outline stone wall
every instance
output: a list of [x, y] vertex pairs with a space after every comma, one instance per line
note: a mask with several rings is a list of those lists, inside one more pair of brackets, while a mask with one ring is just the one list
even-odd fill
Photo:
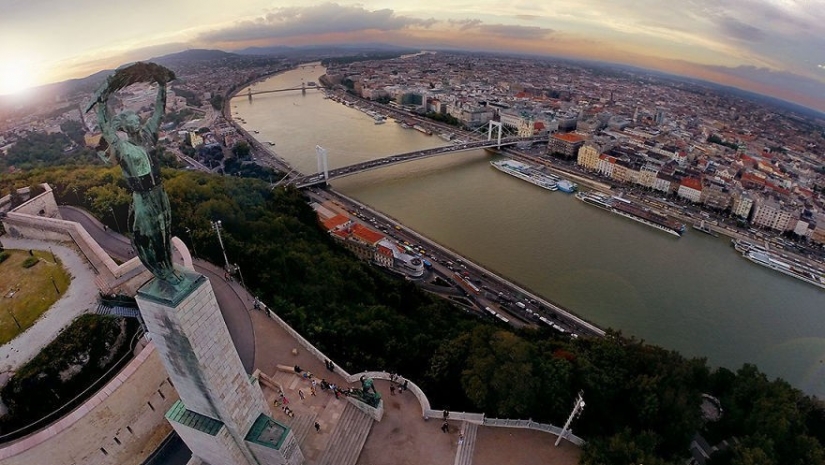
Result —
[[61, 218], [59, 213], [57, 204], [53, 194], [53, 190], [49, 185], [45, 183], [41, 185], [46, 191], [39, 195], [30, 199], [14, 209], [15, 212], [37, 216], [41, 216], [49, 218]]
[[170, 383], [154, 345], [150, 343], [113, 379], [102, 388], [98, 393], [72, 412], [43, 430], [12, 443], [0, 446], [0, 462], [4, 465], [59, 464], [74, 465], [138, 465], [161, 443], [172, 429], [163, 415], [179, 397]]

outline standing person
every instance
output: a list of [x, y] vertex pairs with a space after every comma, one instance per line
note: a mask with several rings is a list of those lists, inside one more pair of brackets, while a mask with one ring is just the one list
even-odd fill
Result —
[[442, 425], [441, 428], [442, 432], [447, 433], [449, 430], [449, 426], [447, 421], [445, 420]]
[[315, 429], [317, 433], [320, 433], [320, 424], [316, 421], [314, 424]]
[[305, 399], [305, 395], [302, 389], [299, 389], [298, 392], [299, 396], [302, 401]]
[[404, 391], [408, 390], [408, 380], [405, 379], [403, 385], [402, 384], [402, 388]]
[[395, 394], [395, 386], [391, 384], [390, 387], [390, 392], [393, 397]]

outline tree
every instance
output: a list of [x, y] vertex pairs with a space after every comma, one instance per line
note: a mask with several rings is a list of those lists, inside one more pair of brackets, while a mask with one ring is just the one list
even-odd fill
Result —
[[219, 94], [214, 94], [210, 99], [210, 103], [215, 110], [220, 111], [222, 110], [224, 102], [224, 98], [223, 96]]
[[68, 120], [60, 124], [60, 128], [62, 133], [64, 134], [72, 141], [76, 144], [81, 146], [85, 144], [85, 135], [86, 131], [82, 124], [78, 121], [72, 120]]
[[251, 156], [251, 148], [249, 144], [245, 141], [237, 141], [233, 146], [231, 150], [235, 157], [241, 160], [249, 159]]
[[513, 418], [522, 418], [531, 414], [536, 403], [536, 395], [541, 392], [537, 379], [534, 375], [532, 363], [532, 349], [531, 345], [511, 332], [484, 326], [473, 331], [470, 341], [470, 348], [465, 369], [462, 374], [462, 384], [468, 397], [486, 411], [494, 411], [501, 415]]

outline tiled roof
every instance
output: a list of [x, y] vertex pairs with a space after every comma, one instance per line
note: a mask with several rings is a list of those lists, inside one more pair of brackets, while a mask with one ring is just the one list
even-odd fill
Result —
[[357, 223], [352, 226], [352, 234], [370, 244], [375, 244], [385, 237], [384, 235], [367, 227]]
[[571, 133], [563, 133], [561, 134], [554, 134], [553, 137], [560, 140], [570, 143], [574, 143], [581, 142], [585, 140], [585, 138], [577, 134]]

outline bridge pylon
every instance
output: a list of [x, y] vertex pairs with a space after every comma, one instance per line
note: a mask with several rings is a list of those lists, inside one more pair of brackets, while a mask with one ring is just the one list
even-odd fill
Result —
[[496, 126], [497, 128], [497, 148], [501, 148], [502, 130], [502, 125], [501, 121], [490, 120], [488, 127], [488, 135], [487, 140], [492, 140], [493, 127]]
[[319, 145], [316, 145], [317, 163], [319, 173], [323, 173], [324, 180], [324, 184], [328, 185], [329, 174], [328, 163], [328, 155], [327, 150]]

